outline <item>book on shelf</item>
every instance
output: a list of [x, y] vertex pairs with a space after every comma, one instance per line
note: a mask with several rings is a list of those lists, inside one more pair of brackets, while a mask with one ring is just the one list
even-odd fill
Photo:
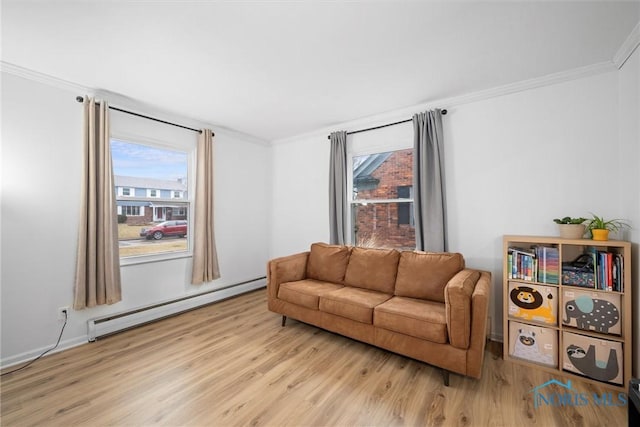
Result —
[[624, 257], [620, 254], [615, 254], [615, 260], [617, 268], [617, 274], [616, 291], [620, 292], [624, 292]]
[[535, 252], [531, 250], [523, 248], [510, 247], [508, 250], [508, 255], [511, 259], [511, 268], [509, 271], [509, 278], [512, 279], [533, 281], [533, 261], [535, 257]]
[[613, 271], [613, 254], [610, 252], [606, 252], [605, 255], [606, 268], [607, 276], [606, 280], [607, 290], [609, 291], [613, 291], [613, 279], [612, 275]]
[[538, 249], [539, 258], [538, 265], [538, 281], [549, 284], [558, 284], [559, 280], [559, 253], [558, 248], [554, 247], [540, 246]]
[[509, 279], [513, 279], [553, 284], [559, 284], [559, 252], [557, 247], [536, 246], [531, 248], [509, 247], [507, 257], [507, 273]]

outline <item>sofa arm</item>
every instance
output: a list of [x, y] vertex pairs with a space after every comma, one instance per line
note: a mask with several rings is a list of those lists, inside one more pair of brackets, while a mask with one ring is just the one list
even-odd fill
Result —
[[471, 339], [467, 356], [467, 375], [473, 377], [480, 378], [482, 372], [483, 360], [486, 352], [484, 352], [487, 340], [487, 332], [488, 316], [491, 288], [491, 273], [484, 271], [480, 271], [481, 275], [475, 287], [472, 297]]
[[445, 311], [449, 341], [452, 346], [462, 349], [468, 349], [471, 343], [472, 327], [474, 316], [473, 312], [474, 306], [473, 295], [477, 284], [481, 277], [481, 272], [476, 270], [468, 269], [463, 269], [450, 279], [445, 288]]
[[301, 253], [279, 258], [276, 258], [269, 261], [267, 267], [267, 284], [268, 298], [273, 299], [277, 298], [278, 291], [280, 284], [293, 281], [301, 280], [306, 277], [306, 266], [310, 251]]

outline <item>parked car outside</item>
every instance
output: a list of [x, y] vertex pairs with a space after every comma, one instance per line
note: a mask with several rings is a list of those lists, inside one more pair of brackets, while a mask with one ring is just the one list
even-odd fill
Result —
[[140, 232], [140, 236], [150, 240], [152, 239], [159, 240], [166, 236], [173, 236], [184, 237], [187, 233], [187, 220], [173, 220], [171, 221], [166, 221], [149, 228], [142, 228]]

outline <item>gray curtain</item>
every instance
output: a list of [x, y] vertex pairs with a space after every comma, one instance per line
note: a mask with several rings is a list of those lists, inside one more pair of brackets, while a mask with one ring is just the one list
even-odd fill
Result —
[[96, 104], [95, 98], [84, 97], [83, 159], [82, 196], [79, 224], [76, 272], [74, 291], [74, 309], [81, 309], [99, 305], [116, 303], [122, 299], [121, 289], [115, 192], [110, 147], [109, 110], [106, 100]]
[[413, 180], [414, 192], [414, 202], [416, 249], [426, 251], [447, 251], [445, 182], [443, 140], [441, 110], [436, 110], [419, 113], [413, 116], [414, 135], [414, 176]]
[[347, 232], [347, 217], [348, 211], [346, 190], [347, 186], [347, 149], [346, 145], [347, 135], [347, 131], [339, 131], [330, 134], [331, 147], [330, 160], [329, 194], [330, 216], [330, 244], [346, 244]]
[[215, 244], [214, 223], [214, 167], [213, 138], [211, 129], [203, 129], [198, 138], [197, 149], [196, 182], [194, 207], [195, 211], [193, 262], [192, 273], [192, 284], [199, 284], [212, 281], [220, 277], [217, 253]]

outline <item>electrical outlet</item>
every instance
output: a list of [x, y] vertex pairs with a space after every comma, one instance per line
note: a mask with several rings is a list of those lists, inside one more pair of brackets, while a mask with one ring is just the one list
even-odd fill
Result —
[[[68, 319], [70, 312], [70, 310], [68, 306], [63, 306], [65, 307], [59, 307], [57, 313], [58, 311], [58, 320], [61, 321]], [[66, 316], [65, 314], [66, 312]]]

